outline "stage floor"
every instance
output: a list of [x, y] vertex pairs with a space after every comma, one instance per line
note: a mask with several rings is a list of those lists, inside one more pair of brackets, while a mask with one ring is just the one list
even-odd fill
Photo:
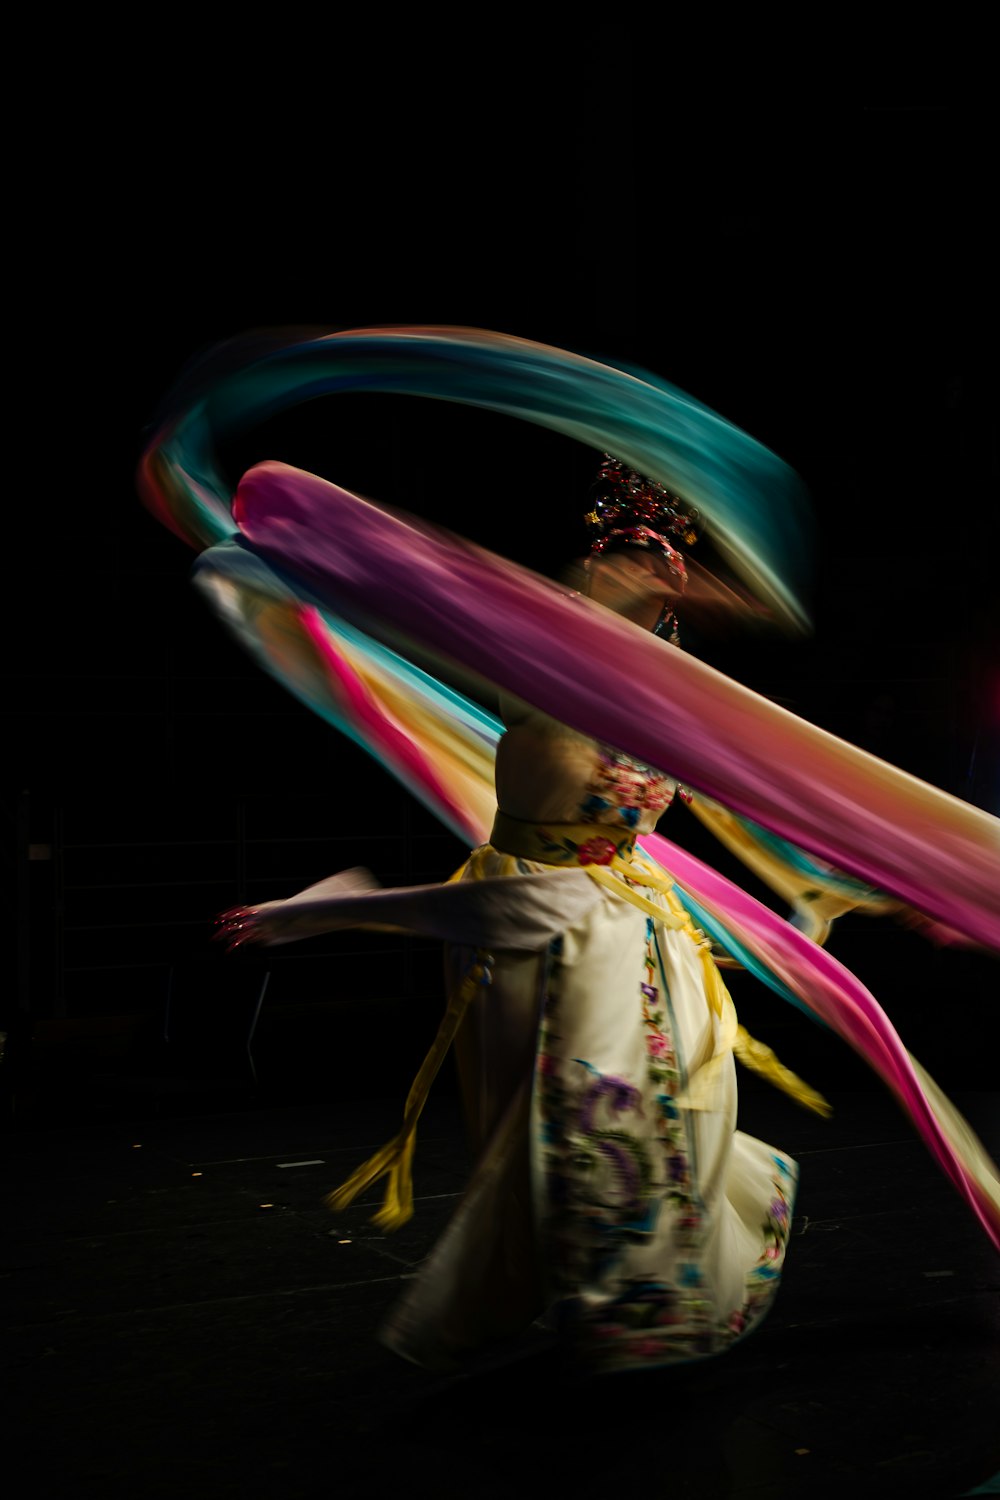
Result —
[[[369, 1222], [373, 1199], [332, 1216], [321, 1197], [398, 1127], [400, 1099], [354, 1102], [155, 1115], [103, 1122], [17, 1123], [4, 1136], [7, 1227], [2, 1248], [3, 1324], [10, 1392], [5, 1401], [4, 1467], [38, 1497], [295, 1497], [432, 1493], [437, 1497], [668, 1495], [673, 1499], [900, 1496], [941, 1499], [979, 1492], [1000, 1469], [1000, 1260], [884, 1092], [834, 1094], [835, 1118], [823, 1123], [743, 1072], [740, 1127], [795, 1154], [803, 1171], [784, 1285], [766, 1324], [728, 1355], [700, 1367], [581, 1381], [543, 1332], [534, 1332], [503, 1362], [457, 1378], [432, 1376], [384, 1351], [373, 1335], [383, 1313], [418, 1266], [456, 1205], [469, 1169], [455, 1098], [432, 1098], [417, 1142], [415, 1219], [395, 1236], [384, 1236]], [[995, 1156], [1000, 1154], [998, 1095], [974, 1093], [956, 1099]]]

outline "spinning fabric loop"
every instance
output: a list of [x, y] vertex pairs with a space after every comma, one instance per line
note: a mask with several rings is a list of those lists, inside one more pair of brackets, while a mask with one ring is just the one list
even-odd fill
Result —
[[[484, 840], [493, 818], [492, 764], [501, 725], [451, 681], [511, 692], [569, 726], [664, 771], [722, 807], [732, 845], [757, 837], [762, 871], [783, 891], [815, 883], [830, 901], [817, 930], [851, 904], [891, 910], [897, 902], [923, 914], [947, 936], [1000, 951], [1000, 826], [996, 819], [797, 718], [617, 615], [457, 537], [389, 512], [315, 475], [275, 463], [258, 464], [233, 488], [214, 455], [218, 440], [289, 404], [340, 391], [393, 391], [482, 406], [542, 425], [619, 456], [698, 506], [722, 555], [777, 622], [796, 629], [807, 623], [794, 563], [808, 552], [809, 518], [801, 483], [781, 460], [712, 411], [647, 372], [621, 369], [544, 345], [476, 329], [388, 328], [285, 340], [257, 339], [226, 347], [184, 381], [144, 456], [138, 480], [144, 499], [160, 519], [199, 550], [195, 580], [255, 659], [303, 701], [366, 747], [463, 838]], [[664, 859], [680, 899], [699, 926], [779, 993], [847, 1039], [893, 1090], [932, 1152], [996, 1243], [1000, 1243], [1000, 1195], [995, 1168], [962, 1119], [905, 1049], [885, 1015], [861, 984], [812, 942], [693, 858], [655, 836], [643, 845]], [[342, 898], [315, 904], [319, 931], [342, 922]]]

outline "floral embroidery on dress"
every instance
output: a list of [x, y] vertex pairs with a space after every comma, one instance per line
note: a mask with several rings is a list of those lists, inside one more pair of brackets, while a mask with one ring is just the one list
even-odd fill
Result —
[[667, 1028], [666, 1013], [656, 985], [655, 927], [652, 918], [646, 918], [646, 981], [640, 985], [647, 1057], [647, 1079], [655, 1087], [660, 1116], [658, 1133], [667, 1153], [667, 1197], [686, 1210], [687, 1228], [697, 1228], [698, 1219], [689, 1202], [690, 1177], [683, 1123], [674, 1101], [681, 1080], [672, 1039]]
[[615, 839], [597, 834], [579, 843], [569, 837], [555, 834], [540, 825], [535, 831], [539, 846], [539, 853], [544, 854], [548, 862], [556, 863], [573, 862], [582, 865], [610, 865], [616, 856], [628, 860], [631, 856], [635, 840], [629, 835], [620, 835]]
[[629, 1129], [629, 1117], [644, 1118], [642, 1089], [628, 1078], [602, 1073], [584, 1059], [559, 1059], [559, 948], [550, 948], [548, 981], [537, 1066], [538, 1133], [543, 1152], [548, 1228], [555, 1253], [551, 1267], [553, 1293], [559, 1298], [574, 1286], [599, 1284], [629, 1243], [652, 1232], [660, 1192], [655, 1165], [640, 1132]]
[[629, 828], [636, 828], [645, 814], [660, 814], [669, 806], [673, 798], [676, 783], [662, 772], [630, 757], [610, 746], [600, 745], [597, 764], [585, 789], [586, 795], [579, 806], [579, 815], [585, 821], [612, 824], [618, 822]]
[[768, 1205], [762, 1229], [763, 1244], [757, 1262], [747, 1273], [743, 1305], [731, 1313], [722, 1326], [722, 1332], [730, 1340], [750, 1330], [770, 1307], [780, 1280], [792, 1221], [792, 1205], [797, 1184], [797, 1171], [788, 1160], [772, 1153], [771, 1160], [778, 1172], [772, 1179], [773, 1195]]
[[[649, 917], [646, 928], [647, 946], [637, 995], [645, 1041], [645, 1078], [603, 1073], [585, 1059], [560, 1057], [559, 1014], [560, 965], [558, 952], [551, 949], [538, 1066], [538, 1133], [544, 1164], [546, 1232], [554, 1252], [550, 1267], [553, 1318], [571, 1336], [579, 1336], [591, 1360], [605, 1369], [690, 1358], [713, 1352], [735, 1332], [718, 1328], [717, 1310], [707, 1290], [702, 1266], [704, 1239], [711, 1224], [694, 1187], [685, 1120], [674, 1099], [685, 1082], [674, 1048], [667, 1001], [660, 993], [665, 979], [656, 946], [656, 923]], [[670, 1280], [642, 1278], [626, 1272], [628, 1249], [651, 1239], [664, 1212], [669, 1212], [675, 1249]], [[771, 1211], [780, 1218], [780, 1204], [775, 1196]]]
[[[751, 1142], [752, 1197], [757, 1209], [737, 1250], [723, 1247], [736, 1273], [731, 1291], [721, 1292], [716, 1245], [733, 1209], [714, 1173], [714, 1122], [683, 1104], [691, 1044], [703, 1048], [691, 1018], [693, 968], [687, 942], [710, 947], [712, 941], [690, 921], [676, 934], [645, 914], [600, 931], [597, 916], [582, 932], [551, 941], [542, 975], [530, 979], [541, 1001], [530, 1123], [534, 1208], [549, 1317], [583, 1362], [598, 1370], [633, 1369], [691, 1361], [722, 1352], [761, 1322], [779, 1287], [797, 1179], [796, 1164], [760, 1142]], [[610, 867], [623, 882], [645, 890], [646, 860], [635, 840], [681, 790], [656, 770], [591, 742], [569, 797], [545, 806], [550, 822], [519, 820], [531, 833], [530, 854], [505, 855], [485, 846], [494, 864], [480, 874], [534, 874], [541, 865]], [[606, 989], [616, 1030], [592, 1030], [589, 1008]], [[646, 893], [654, 906], [677, 915], [680, 901], [653, 888]], [[598, 967], [591, 970], [590, 937], [595, 936]]]
[[602, 865], [607, 865], [611, 863], [617, 854], [617, 848], [612, 840], [602, 837], [595, 837], [578, 846], [577, 855], [581, 865], [595, 864]]
[[633, 1236], [648, 1234], [655, 1219], [655, 1196], [658, 1192], [653, 1165], [644, 1139], [628, 1128], [628, 1115], [643, 1115], [641, 1091], [625, 1079], [604, 1075], [580, 1058], [573, 1061], [579, 1073], [562, 1097], [568, 1108], [560, 1138], [559, 1159], [550, 1161], [550, 1175], [558, 1181], [557, 1201], [568, 1211], [559, 1235], [564, 1245], [563, 1267], [572, 1283], [592, 1283], [604, 1276]]

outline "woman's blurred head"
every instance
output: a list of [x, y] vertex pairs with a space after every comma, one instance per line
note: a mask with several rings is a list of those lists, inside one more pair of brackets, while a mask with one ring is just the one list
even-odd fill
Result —
[[658, 482], [647, 479], [621, 461], [605, 453], [594, 487], [592, 508], [585, 518], [592, 539], [590, 556], [584, 565], [589, 597], [649, 628], [676, 638], [675, 605], [687, 584], [687, 567], [676, 543], [682, 539], [689, 544], [696, 540], [696, 511]]
[[590, 598], [650, 630], [656, 629], [667, 612], [670, 616], [683, 591], [685, 577], [662, 555], [654, 550], [630, 546], [620, 546], [589, 557], [583, 564], [586, 581], [585, 591]]

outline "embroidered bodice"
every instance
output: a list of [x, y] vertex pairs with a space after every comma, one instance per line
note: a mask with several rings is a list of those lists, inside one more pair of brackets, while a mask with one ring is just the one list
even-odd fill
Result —
[[500, 705], [507, 731], [499, 742], [496, 759], [496, 786], [499, 809], [510, 817], [532, 822], [590, 823], [628, 829], [637, 834], [650, 832], [672, 800], [678, 784], [662, 772], [575, 731], [517, 699], [505, 696]]

